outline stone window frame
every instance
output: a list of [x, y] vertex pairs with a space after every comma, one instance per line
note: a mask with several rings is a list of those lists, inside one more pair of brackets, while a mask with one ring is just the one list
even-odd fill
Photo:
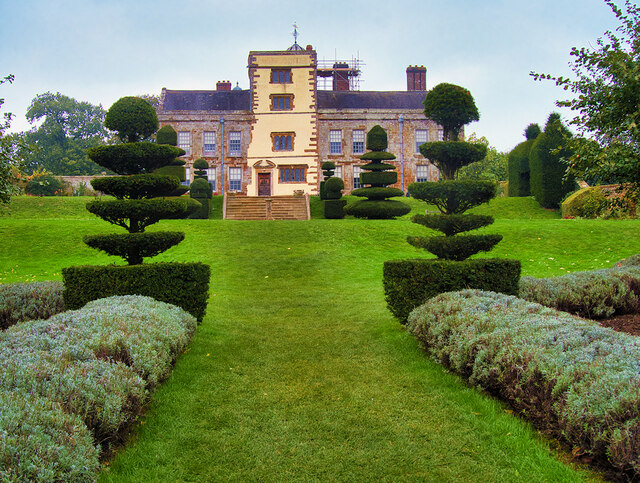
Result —
[[[290, 111], [294, 109], [294, 94], [270, 94], [270, 111]], [[276, 104], [276, 102], [281, 100], [283, 101], [284, 107], [280, 108]], [[289, 105], [287, 106], [287, 100]]]
[[[364, 129], [357, 129], [352, 131], [352, 154], [365, 154], [365, 143], [366, 135]], [[357, 137], [356, 135], [357, 132]]]
[[[272, 148], [272, 152], [290, 151], [294, 151], [295, 132], [271, 132]], [[281, 148], [282, 144], [282, 137], [285, 141], [285, 148], [283, 149]]]
[[228, 177], [229, 191], [235, 191], [239, 192], [242, 191], [242, 167], [228, 167]]
[[[203, 156], [215, 156], [217, 148], [217, 131], [203, 131]], [[207, 146], [211, 146], [213, 147], [207, 150]]]
[[416, 153], [420, 153], [419, 146], [424, 143], [428, 142], [428, 130], [426, 129], [416, 129], [415, 131]]
[[290, 68], [272, 68], [270, 75], [270, 84], [288, 84], [292, 83], [292, 76]]
[[360, 176], [362, 173], [362, 167], [359, 165], [353, 165], [353, 189], [357, 189], [361, 187], [362, 186], [360, 182]]
[[228, 156], [233, 157], [240, 157], [242, 154], [242, 131], [229, 131], [229, 142], [228, 146], [229, 148], [228, 152]]
[[429, 181], [429, 177], [430, 167], [429, 165], [416, 165], [416, 182], [425, 182]]
[[210, 167], [205, 170], [206, 172], [207, 180], [212, 186], [212, 191], [215, 192], [216, 190], [217, 172], [215, 167]]
[[297, 184], [306, 183], [306, 177], [308, 166], [306, 165], [284, 165], [279, 167], [279, 174], [278, 179], [280, 184]]
[[184, 150], [187, 157], [191, 154], [191, 131], [179, 131], [177, 134], [177, 147]]
[[340, 166], [336, 166], [334, 170], [334, 177], [337, 177], [343, 179], [343, 167], [341, 164]]
[[333, 129], [329, 131], [329, 155], [340, 155], [343, 153], [342, 146], [342, 129]]

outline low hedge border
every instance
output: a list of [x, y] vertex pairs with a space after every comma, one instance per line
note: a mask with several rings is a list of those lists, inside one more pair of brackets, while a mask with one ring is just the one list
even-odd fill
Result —
[[144, 295], [183, 308], [201, 322], [206, 310], [209, 288], [210, 266], [200, 263], [175, 263], [154, 263], [130, 266], [118, 265], [96, 266], [79, 266], [63, 268], [62, 273], [64, 284], [64, 301], [67, 308], [72, 310], [80, 308], [90, 301], [114, 295]]
[[439, 293], [471, 288], [495, 291], [517, 296], [519, 289], [518, 283], [521, 267], [519, 260], [495, 259], [470, 259], [462, 261], [455, 261], [435, 259], [415, 259], [413, 260], [389, 260], [384, 263], [383, 272], [383, 282], [388, 308], [399, 321], [404, 324], [411, 311]]
[[[0, 462], [9, 462], [1, 469], [9, 475], [19, 475], [27, 479], [28, 462], [54, 471], [46, 481], [72, 481], [79, 466], [57, 465], [56, 461], [66, 450], [55, 445], [58, 425], [64, 423], [70, 431], [81, 421], [93, 434], [93, 439], [105, 448], [119, 441], [148, 400], [149, 392], [168, 375], [177, 356], [184, 351], [197, 326], [195, 318], [177, 307], [140, 296], [122, 296], [96, 300], [80, 310], [58, 314], [46, 321], [31, 321], [13, 326], [0, 335], [0, 401], [4, 392], [22, 394], [22, 399], [31, 401], [42, 398], [45, 402], [32, 407], [18, 407], [15, 411], [35, 421], [36, 434], [51, 434], [51, 438], [24, 440], [18, 433], [13, 440], [2, 439], [5, 444], [0, 444]], [[93, 458], [86, 444], [78, 444], [70, 450], [77, 452], [75, 462], [80, 466]], [[14, 423], [3, 420], [4, 414], [0, 410], [0, 431]], [[65, 414], [51, 412], [52, 406]], [[63, 461], [74, 460], [72, 456], [65, 456]], [[91, 482], [95, 475], [83, 479]], [[30, 414], [32, 410], [42, 414]]]
[[0, 284], [0, 329], [3, 330], [17, 323], [28, 320], [45, 319], [65, 310], [63, 298], [63, 286], [61, 282], [48, 281], [46, 282]]
[[620, 314], [635, 313], [640, 310], [640, 266], [630, 264], [625, 266], [621, 265], [613, 268], [582, 272], [577, 272], [556, 277], [539, 279], [532, 277], [522, 277], [520, 281], [520, 298], [562, 311], [588, 318], [602, 318]]
[[636, 479], [640, 476], [640, 343], [637, 338], [602, 327], [595, 323], [511, 296], [475, 290], [466, 290], [434, 297], [411, 313], [407, 326], [433, 357], [448, 368], [466, 378], [472, 384], [504, 398], [538, 426], [565, 440], [600, 461], [607, 462], [616, 470]]

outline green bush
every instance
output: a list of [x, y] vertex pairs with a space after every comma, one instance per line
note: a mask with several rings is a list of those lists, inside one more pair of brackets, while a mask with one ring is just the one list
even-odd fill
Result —
[[424, 112], [427, 119], [431, 119], [443, 127], [445, 140], [452, 141], [456, 140], [463, 125], [479, 120], [479, 114], [472, 95], [467, 89], [457, 85], [446, 83], [440, 83], [428, 92], [423, 102], [425, 107]]
[[383, 187], [392, 184], [396, 183], [398, 178], [397, 172], [393, 171], [372, 171], [368, 172], [362, 172], [360, 176], [360, 180], [362, 184], [367, 184], [372, 186], [370, 187]]
[[437, 141], [435, 142], [428, 142], [419, 146], [420, 152], [423, 156], [431, 161], [439, 170], [444, 180], [450, 180], [454, 179], [455, 173], [459, 169], [472, 163], [481, 161], [487, 155], [487, 145], [480, 143], [473, 143], [458, 141]]
[[450, 370], [468, 379], [469, 383], [504, 399], [536, 425], [600, 462], [607, 463], [617, 470], [625, 473], [629, 482], [640, 477], [640, 394], [640, 347], [636, 337], [601, 327], [597, 324], [533, 303], [500, 294], [468, 290], [461, 292], [442, 294], [413, 311], [406, 327], [415, 335], [430, 355]]
[[160, 231], [162, 232], [116, 234], [100, 235], [89, 235], [83, 237], [83, 242], [93, 248], [104, 252], [110, 255], [121, 257], [130, 265], [134, 265], [143, 263], [143, 259], [149, 257], [153, 257], [165, 251], [183, 241], [185, 236], [184, 232]]
[[411, 222], [422, 225], [440, 232], [447, 236], [452, 236], [462, 232], [474, 230], [491, 224], [495, 221], [493, 217], [486, 215], [423, 215], [420, 214], [412, 216]]
[[135, 143], [149, 137], [158, 130], [158, 121], [156, 113], [153, 107], [145, 100], [137, 97], [129, 96], [120, 99], [113, 104], [106, 113], [104, 123], [105, 127], [112, 131], [116, 131], [121, 141], [131, 143]]
[[156, 134], [156, 144], [166, 144], [174, 146], [177, 146], [177, 133], [171, 125], [165, 125], [158, 130]]
[[329, 177], [325, 182], [325, 193], [326, 199], [333, 200], [339, 200], [342, 196], [342, 191], [344, 188], [344, 182], [341, 178], [335, 177]]
[[[193, 165], [193, 169], [196, 171], [203, 171], [209, 168], [209, 165], [207, 161], [203, 158], [199, 158], [194, 161]], [[201, 173], [205, 174], [206, 177], [206, 173]]]
[[210, 272], [209, 266], [201, 263], [155, 263], [150, 264], [119, 266], [114, 265], [100, 266], [81, 266], [62, 268], [65, 306], [69, 309], [78, 309], [93, 300], [114, 295], [144, 295], [182, 308], [198, 319], [199, 323], [203, 319], [206, 309], [208, 297]]
[[609, 205], [606, 197], [599, 187], [588, 187], [579, 190], [568, 196], [561, 204], [561, 213], [563, 217], [597, 218], [605, 213]]
[[184, 161], [178, 160], [182, 162], [182, 164], [178, 165], [171, 164], [166, 166], [161, 167], [154, 170], [153, 171], [154, 174], [169, 176], [173, 176], [178, 177], [181, 182], [186, 181], [186, 171], [184, 165]]
[[115, 197], [118, 199], [144, 199], [160, 197], [172, 192], [177, 189], [180, 183], [177, 177], [154, 174], [141, 174], [128, 176], [96, 178], [91, 181], [92, 187], [96, 190]]
[[103, 145], [91, 148], [86, 153], [92, 161], [120, 175], [151, 173], [158, 169], [171, 163], [174, 158], [184, 155], [185, 151], [174, 146], [157, 144], [146, 142], [138, 142], [134, 143], [130, 143], [111, 145]]
[[14, 324], [28, 320], [45, 319], [65, 310], [63, 298], [63, 286], [61, 282], [48, 281], [43, 282], [0, 284], [0, 330], [3, 330]]
[[474, 207], [487, 202], [496, 196], [497, 192], [497, 183], [492, 181], [472, 180], [442, 180], [437, 182], [429, 182], [413, 183], [409, 185], [408, 189], [409, 193], [412, 197], [434, 205], [444, 214], [460, 214]]
[[210, 198], [212, 193], [212, 187], [210, 183], [206, 179], [200, 178], [196, 178], [190, 186], [190, 194], [192, 198]]
[[387, 148], [388, 144], [388, 140], [386, 132], [381, 126], [377, 125], [367, 132], [366, 139], [366, 148], [371, 151], [378, 152], [382, 152]]
[[569, 159], [573, 153], [568, 146], [567, 138], [572, 135], [562, 123], [559, 115], [554, 113], [550, 115], [544, 132], [537, 137], [531, 148], [529, 156], [530, 178], [530, 189], [531, 193], [542, 207], [549, 209], [557, 209], [565, 195], [575, 190], [575, 180], [571, 177], [564, 179], [566, 165], [562, 163], [562, 159]]
[[66, 186], [62, 178], [47, 174], [48, 175], [43, 175], [33, 179], [28, 182], [25, 187], [25, 193], [35, 196], [54, 196], [64, 190]]
[[65, 413], [56, 402], [30, 394], [0, 390], [0, 439], [0, 480], [4, 482], [13, 481], [94, 481], [99, 469], [98, 449], [94, 446], [91, 434], [79, 416]]
[[613, 267], [629, 267], [640, 266], [640, 254], [635, 254], [624, 259], [620, 260], [613, 265]]
[[188, 218], [191, 219], [209, 219], [210, 215], [211, 207], [211, 200], [207, 196], [203, 197], [193, 197], [194, 200], [200, 203], [201, 206], [190, 214]]
[[531, 139], [518, 144], [509, 154], [508, 159], [509, 191], [509, 197], [521, 197], [530, 196], [530, 179], [529, 154], [532, 146], [535, 140]]
[[397, 188], [383, 187], [371, 187], [369, 188], [361, 188], [355, 189], [351, 191], [351, 195], [356, 196], [366, 196], [368, 199], [373, 201], [378, 200], [382, 200], [386, 199], [390, 197], [396, 197], [405, 196], [401, 189]]
[[324, 218], [329, 219], [343, 219], [345, 215], [344, 212], [344, 207], [346, 204], [346, 200], [342, 199], [331, 199], [323, 201], [323, 210]]
[[539, 279], [532, 277], [522, 277], [520, 284], [520, 298], [563, 311], [588, 318], [599, 318], [628, 313], [637, 313], [640, 309], [640, 266], [627, 266], [583, 272], [577, 272], [556, 277]]
[[371, 200], [360, 200], [345, 207], [345, 213], [359, 218], [378, 219], [393, 219], [399, 216], [402, 216], [410, 212], [410, 208], [407, 204], [400, 201], [392, 200], [381, 200], [373, 199]]
[[440, 259], [462, 261], [481, 251], [490, 251], [498, 243], [502, 240], [502, 235], [492, 234], [486, 235], [468, 235], [446, 236], [418, 237], [411, 236], [407, 238], [408, 243], [418, 248], [422, 248], [437, 256]]
[[405, 323], [410, 312], [416, 307], [422, 304], [427, 300], [441, 293], [469, 288], [488, 289], [516, 296], [519, 292], [520, 264], [519, 260], [493, 259], [471, 259], [460, 262], [446, 260], [422, 259], [413, 260], [392, 260], [384, 262], [383, 273], [383, 282], [387, 304], [391, 312], [401, 323]]
[[334, 162], [328, 161], [326, 161], [322, 163], [321, 168], [323, 171], [323, 175], [325, 180], [331, 177], [333, 177], [336, 166]]

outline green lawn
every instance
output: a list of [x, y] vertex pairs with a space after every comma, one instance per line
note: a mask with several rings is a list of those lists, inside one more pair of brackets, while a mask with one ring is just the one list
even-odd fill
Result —
[[[399, 481], [579, 481], [598, 477], [582, 469], [569, 468], [546, 441], [494, 399], [466, 387], [462, 381], [429, 360], [386, 309], [382, 287], [382, 264], [387, 259], [427, 256], [405, 242], [406, 236], [426, 233], [426, 228], [410, 223], [408, 215], [395, 221], [335, 220], [240, 222], [216, 220], [162, 221], [157, 229], [182, 229], [188, 234], [184, 242], [155, 260], [203, 261], [213, 268], [208, 312], [188, 351], [178, 361], [172, 376], [154, 395], [152, 403], [135, 428], [129, 444], [112, 459], [101, 475], [103, 481], [333, 480], [338, 481], [384, 480]], [[525, 275], [546, 276], [609, 266], [618, 259], [640, 252], [639, 221], [563, 220], [532, 205], [533, 199], [503, 199], [493, 200], [488, 210], [496, 215], [496, 223], [485, 230], [505, 235], [491, 256], [521, 258]], [[61, 267], [84, 263], [101, 264], [114, 260], [81, 244], [82, 234], [115, 231], [110, 225], [77, 210], [87, 199], [54, 199], [55, 209], [46, 200], [17, 198], [11, 214], [0, 215], [0, 282], [59, 279]], [[410, 199], [414, 212], [424, 211], [425, 205]], [[312, 211], [318, 213], [318, 202], [312, 199]]]

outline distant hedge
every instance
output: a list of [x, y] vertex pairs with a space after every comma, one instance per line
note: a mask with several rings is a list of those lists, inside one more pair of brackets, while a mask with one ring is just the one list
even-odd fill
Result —
[[159, 263], [136, 265], [78, 266], [63, 268], [62, 272], [64, 283], [64, 302], [68, 309], [80, 308], [90, 301], [114, 295], [144, 295], [182, 308], [201, 321], [205, 314], [209, 292], [210, 267], [202, 263], [177, 263]]
[[530, 139], [519, 144], [508, 154], [508, 178], [509, 186], [508, 197], [521, 197], [530, 196], [530, 178], [529, 155], [535, 139]]

